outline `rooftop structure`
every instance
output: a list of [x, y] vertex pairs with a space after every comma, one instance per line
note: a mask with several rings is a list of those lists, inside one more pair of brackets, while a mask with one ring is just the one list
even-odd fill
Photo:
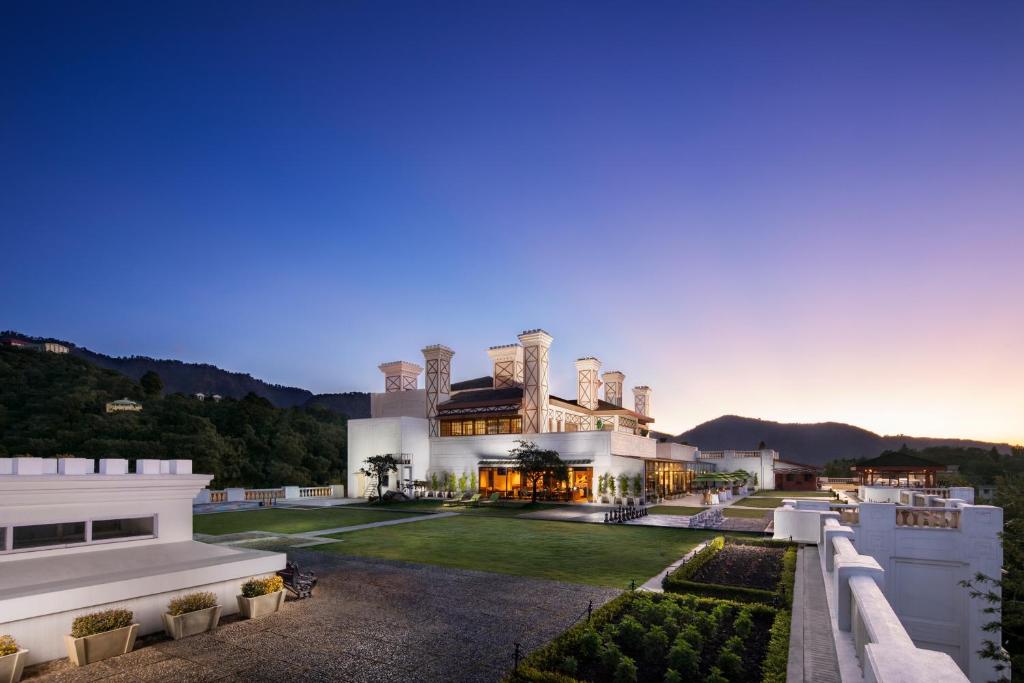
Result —
[[126, 412], [140, 412], [143, 408], [142, 404], [132, 400], [125, 398], [109, 402], [105, 404], [105, 410], [107, 413]]
[[208, 545], [192, 541], [192, 505], [194, 496], [210, 482], [213, 475], [193, 474], [190, 460], [137, 460], [135, 473], [129, 473], [128, 460], [114, 459], [93, 460], [81, 458], [0, 458], [0, 632], [9, 634], [30, 650], [29, 664], [65, 656], [62, 634], [69, 633], [72, 619], [84, 613], [116, 606], [133, 610], [142, 635], [163, 630], [161, 617], [169, 600], [185, 591], [202, 590], [216, 592], [225, 615], [236, 612], [239, 583], [252, 576], [271, 574], [284, 567], [284, 554]]

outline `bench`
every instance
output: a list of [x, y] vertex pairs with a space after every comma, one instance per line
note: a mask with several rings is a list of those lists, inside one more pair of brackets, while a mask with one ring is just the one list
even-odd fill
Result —
[[285, 569], [276, 572], [283, 580], [285, 587], [295, 595], [299, 599], [303, 599], [311, 597], [313, 588], [317, 585], [317, 578], [314, 572], [302, 572], [294, 562], [288, 561]]

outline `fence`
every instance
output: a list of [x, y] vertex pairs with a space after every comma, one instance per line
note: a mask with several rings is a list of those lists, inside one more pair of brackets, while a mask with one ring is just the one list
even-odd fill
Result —
[[239, 502], [258, 502], [265, 505], [272, 505], [281, 500], [289, 500], [319, 498], [331, 498], [344, 497], [345, 489], [343, 485], [310, 486], [309, 487], [289, 486], [261, 489], [229, 488], [222, 490], [215, 490], [203, 489], [194, 499], [195, 504]]

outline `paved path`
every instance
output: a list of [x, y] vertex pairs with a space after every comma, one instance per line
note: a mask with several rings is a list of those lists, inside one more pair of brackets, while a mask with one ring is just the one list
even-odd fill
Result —
[[651, 592], [663, 592], [662, 583], [664, 579], [669, 573], [673, 572], [687, 562], [697, 553], [706, 547], [709, 541], [703, 541], [678, 560], [674, 562], [661, 572], [644, 583], [639, 589]]
[[549, 641], [585, 614], [591, 599], [595, 609], [620, 594], [619, 590], [483, 572], [293, 550], [287, 554], [303, 568], [315, 570], [320, 580], [311, 600], [288, 600], [280, 612], [253, 620], [226, 619], [218, 630], [177, 641], [158, 636], [140, 639], [139, 649], [126, 655], [75, 669], [62, 659], [42, 671], [34, 666], [23, 680], [33, 683], [219, 682], [307, 682], [376, 683], [426, 681], [495, 683], [510, 670], [515, 643], [521, 643], [524, 655]]
[[817, 547], [808, 545], [801, 548], [798, 553], [797, 575], [795, 584], [787, 683], [841, 683], [825, 586]]

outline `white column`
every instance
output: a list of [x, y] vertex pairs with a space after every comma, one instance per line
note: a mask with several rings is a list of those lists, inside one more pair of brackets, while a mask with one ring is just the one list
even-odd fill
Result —
[[599, 398], [598, 394], [600, 383], [599, 377], [600, 361], [592, 356], [578, 359], [575, 363], [577, 371], [577, 402], [581, 407], [591, 410], [597, 409]]

